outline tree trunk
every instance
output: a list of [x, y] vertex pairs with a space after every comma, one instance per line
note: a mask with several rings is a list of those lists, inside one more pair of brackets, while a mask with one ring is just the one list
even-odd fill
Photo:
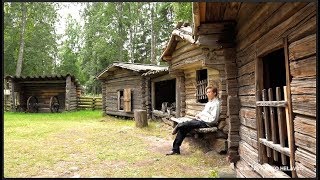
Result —
[[[152, 4], [151, 7], [151, 62], [152, 64], [156, 64], [156, 36], [154, 22], [154, 4], [150, 3]], [[155, 3], [157, 2], [152, 2]]]
[[123, 31], [123, 24], [122, 20], [123, 16], [123, 5], [122, 3], [124, 2], [118, 2], [117, 6], [118, 14], [118, 30], [119, 40], [118, 44], [119, 52], [119, 61], [124, 61], [123, 56], [123, 46], [124, 42], [123, 37], [124, 36]]
[[19, 50], [18, 59], [16, 70], [16, 76], [20, 76], [21, 75], [23, 59], [24, 45], [25, 36], [26, 20], [27, 7], [26, 7], [25, 3], [22, 2], [21, 4], [22, 14], [22, 23], [21, 27], [20, 42], [20, 46]]

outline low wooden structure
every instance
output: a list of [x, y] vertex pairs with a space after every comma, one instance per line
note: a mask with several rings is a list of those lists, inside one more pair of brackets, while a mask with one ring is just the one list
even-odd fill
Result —
[[[225, 98], [221, 97], [226, 107], [222, 115], [226, 116], [226, 123], [228, 127], [228, 151], [230, 162], [235, 163], [235, 168], [238, 177], [316, 177], [316, 58], [316, 27], [317, 2], [267, 2], [261, 3], [239, 2], [194, 2], [193, 7], [193, 24], [192, 31], [185, 31], [186, 27], [179, 28], [174, 31], [167, 47], [161, 58], [169, 63], [169, 71], [178, 75], [177, 82], [181, 87], [179, 111], [180, 116], [188, 115], [194, 106], [197, 96], [196, 87], [202, 83], [196, 81], [196, 74], [194, 68], [218, 70], [218, 86]], [[209, 76], [207, 82], [211, 84]], [[229, 39], [225, 37], [234, 37]]]
[[56, 112], [69, 111], [76, 110], [77, 106], [77, 99], [81, 93], [81, 89], [80, 85], [74, 76], [68, 74], [65, 76], [48, 76], [28, 77], [7, 76], [5, 79], [7, 83], [10, 90], [11, 94], [9, 98], [11, 109], [13, 111], [45, 112]]
[[152, 86], [151, 79], [168, 74], [166, 66], [151, 65], [135, 63], [115, 62], [108, 67], [100, 73], [97, 77], [102, 83], [102, 104], [104, 115], [106, 114], [113, 115], [129, 117], [134, 117], [134, 110], [137, 109], [146, 110], [149, 119], [151, 117], [152, 109], [151, 105], [152, 103], [152, 98], [151, 94], [153, 91], [151, 90]]

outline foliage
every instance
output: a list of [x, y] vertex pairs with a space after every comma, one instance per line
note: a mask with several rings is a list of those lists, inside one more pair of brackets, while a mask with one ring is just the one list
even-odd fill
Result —
[[[191, 2], [91, 2], [83, 3], [84, 10], [82, 11], [83, 26], [69, 15], [64, 35], [60, 36], [55, 32], [55, 25], [59, 19], [57, 12], [62, 6], [60, 3], [38, 2], [26, 2], [27, 10], [27, 22], [25, 40], [25, 49], [23, 57], [22, 76], [33, 76], [59, 74], [63, 75], [69, 73], [75, 75], [80, 82], [85, 88], [86, 93], [97, 94], [101, 94], [101, 82], [95, 78], [100, 72], [111, 64], [116, 61], [160, 64], [160, 57], [174, 27], [174, 23], [178, 21], [191, 21]], [[21, 30], [21, 2], [6, 2], [4, 5], [4, 53], [5, 75], [14, 75], [16, 70], [20, 39], [19, 35]]]
[[[54, 63], [57, 52], [57, 37], [54, 25], [58, 18], [57, 11], [58, 5], [55, 3], [44, 2], [40, 3], [36, 2], [24, 2], [27, 9], [26, 29], [25, 34], [25, 50], [24, 48], [22, 71], [21, 75], [28, 76], [44, 75], [51, 74], [54, 69]], [[19, 38], [21, 27], [21, 2], [6, 2], [4, 5], [4, 53], [5, 75], [14, 75], [18, 56], [19, 45], [20, 37]]]
[[178, 22], [187, 22], [191, 23], [192, 21], [192, 3], [190, 2], [173, 2], [172, 4], [175, 14], [175, 21]]

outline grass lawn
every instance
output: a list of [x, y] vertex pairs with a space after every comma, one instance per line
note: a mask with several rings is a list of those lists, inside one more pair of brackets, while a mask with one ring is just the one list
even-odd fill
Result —
[[134, 121], [121, 119], [109, 116], [103, 117], [101, 111], [78, 111], [57, 114], [45, 113], [16, 113], [8, 112], [4, 113], [4, 176], [8, 178], [11, 177], [212, 177], [224, 171], [230, 171], [229, 165], [225, 160], [225, 155], [211, 155], [205, 154], [199, 149], [188, 142], [184, 142], [181, 149], [182, 156], [165, 156], [164, 154], [170, 150], [174, 136], [170, 135], [172, 128], [160, 122], [150, 122], [147, 128], [140, 129], [135, 127]]

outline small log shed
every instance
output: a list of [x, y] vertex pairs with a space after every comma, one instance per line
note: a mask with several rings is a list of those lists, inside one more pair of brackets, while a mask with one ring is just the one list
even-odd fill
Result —
[[[317, 2], [262, 2], [258, 3], [248, 2], [193, 2], [193, 26], [190, 35], [183, 31], [184, 27], [174, 30], [168, 45], [161, 58], [169, 63], [169, 73], [183, 70], [176, 83], [182, 85], [180, 110], [181, 116], [188, 114], [191, 103], [194, 103], [197, 96], [195, 89], [200, 83], [195, 82], [196, 73], [191, 70], [190, 65], [203, 62], [193, 67], [200, 68], [208, 67], [219, 70], [220, 83], [219, 88], [226, 97], [226, 122], [229, 127], [228, 142], [228, 153], [230, 160], [234, 165], [238, 177], [256, 178], [261, 177], [299, 177], [316, 178], [316, 172], [316, 37], [317, 25], [316, 27]], [[188, 79], [194, 81], [189, 84]], [[201, 48], [204, 44], [207, 48]], [[210, 79], [208, 75], [208, 81], [210, 85]], [[226, 41], [229, 45], [225, 45]]]
[[[102, 103], [104, 115], [112, 115], [130, 117], [134, 117], [134, 109], [146, 110], [148, 118], [151, 118], [152, 114], [152, 107], [156, 107], [155, 102], [160, 101], [166, 100], [166, 95], [162, 94], [151, 96], [151, 94], [154, 94], [155, 90], [151, 90], [152, 86], [155, 86], [155, 82], [151, 80], [153, 79], [168, 74], [168, 66], [161, 66], [144, 64], [134, 63], [119, 62], [115, 62], [102, 71], [97, 77], [102, 83]], [[168, 79], [166, 77], [162, 79], [164, 81]], [[168, 84], [170, 82], [165, 82]]]
[[50, 107], [50, 101], [52, 97], [58, 97], [56, 99], [59, 103], [59, 112], [76, 110], [77, 106], [77, 99], [80, 95], [82, 89], [79, 83], [74, 76], [68, 74], [64, 76], [42, 76], [28, 77], [6, 76], [5, 78], [6, 84], [10, 90], [11, 94], [9, 98], [10, 103], [12, 111], [27, 111], [27, 103], [28, 99], [32, 96], [36, 98], [38, 107], [38, 112], [51, 112]]

